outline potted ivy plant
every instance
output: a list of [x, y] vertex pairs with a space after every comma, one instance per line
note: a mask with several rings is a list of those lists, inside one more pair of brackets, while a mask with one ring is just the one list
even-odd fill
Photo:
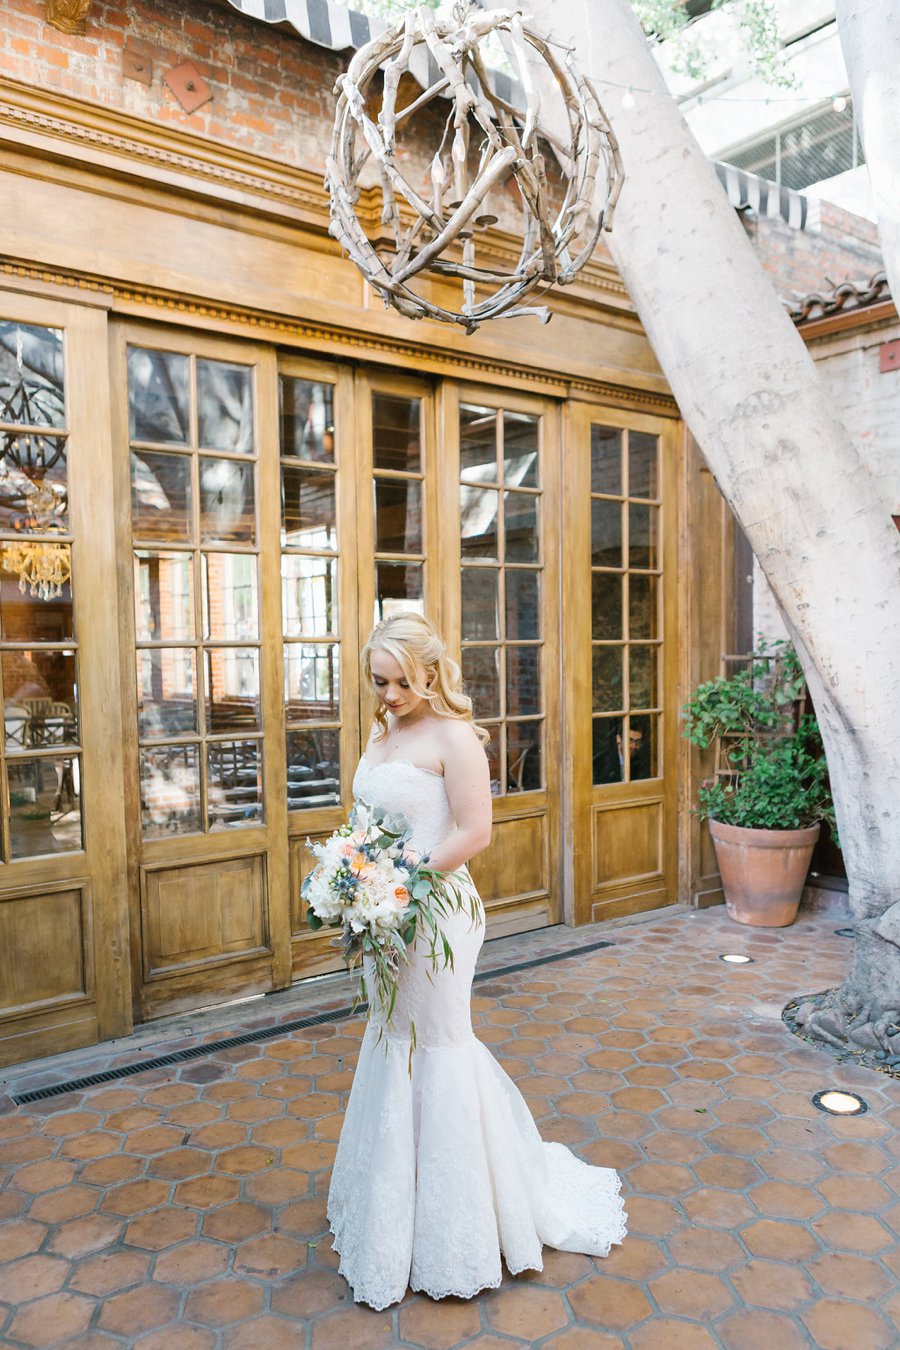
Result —
[[788, 642], [763, 643], [745, 668], [699, 685], [684, 708], [683, 734], [692, 744], [705, 749], [717, 741], [721, 750], [718, 775], [700, 782], [696, 813], [709, 823], [729, 915], [738, 922], [763, 927], [787, 926], [796, 918], [809, 865], [824, 819], [834, 828], [834, 814], [821, 738], [814, 713], [804, 710], [805, 681], [797, 654]]

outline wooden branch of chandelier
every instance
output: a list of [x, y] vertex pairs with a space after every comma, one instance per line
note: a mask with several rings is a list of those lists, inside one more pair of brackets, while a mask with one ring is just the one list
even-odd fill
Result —
[[[624, 176], [617, 144], [593, 86], [579, 72], [570, 52], [558, 57], [551, 42], [525, 25], [517, 11], [501, 9], [484, 12], [472, 0], [460, 0], [445, 19], [420, 5], [358, 50], [336, 83], [337, 109], [325, 180], [330, 194], [331, 234], [383, 299], [408, 318], [429, 318], [461, 325], [470, 334], [488, 319], [532, 313], [546, 322], [547, 306], [523, 307], [519, 302], [530, 293], [573, 282], [592, 255], [602, 229], [609, 229]], [[445, 93], [450, 107], [441, 111], [430, 168], [430, 194], [408, 151], [398, 144], [398, 129], [415, 112]], [[493, 192], [495, 202], [515, 202], [521, 215], [518, 259], [510, 271], [483, 258], [486, 230], [499, 222], [489, 203]], [[539, 138], [542, 102], [531, 67], [538, 60], [563, 102], [565, 121], [551, 143], [560, 163], [551, 183]], [[516, 62], [524, 96], [521, 109], [496, 95], [483, 44], [502, 35]], [[397, 110], [398, 90], [416, 46], [425, 46], [435, 71], [432, 84], [406, 107]], [[380, 223], [373, 228], [362, 204], [361, 172], [368, 164], [380, 181], [382, 204]], [[377, 80], [383, 80], [379, 108]]]

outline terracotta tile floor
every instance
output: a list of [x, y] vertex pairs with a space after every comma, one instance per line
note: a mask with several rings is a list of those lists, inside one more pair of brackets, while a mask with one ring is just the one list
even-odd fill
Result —
[[[606, 1261], [546, 1250], [544, 1272], [514, 1280], [470, 1303], [406, 1298], [400, 1307], [380, 1314], [352, 1305], [325, 1232], [325, 1193], [362, 1024], [359, 1017], [204, 1056], [194, 1061], [0, 1114], [0, 1347], [136, 1347], [146, 1350], [372, 1350], [393, 1346], [490, 1350], [533, 1344], [552, 1350], [795, 1350], [891, 1350], [900, 1343], [900, 1090], [895, 1080], [836, 1060], [790, 1036], [778, 1017], [787, 998], [835, 983], [847, 962], [848, 942], [832, 933], [841, 921], [820, 913], [777, 933], [732, 925], [720, 909], [693, 915], [680, 909], [613, 930], [563, 930], [488, 945], [486, 966], [609, 937], [616, 945], [477, 985], [475, 1027], [525, 1093], [546, 1137], [568, 1143], [586, 1160], [618, 1167], [624, 1175], [631, 1235]], [[161, 1053], [188, 1040], [183, 1021], [142, 1031], [131, 1046], [102, 1047], [11, 1076], [13, 1089], [86, 1073], [126, 1053]], [[252, 1004], [192, 1020], [189, 1034], [213, 1039], [311, 1007], [309, 986], [263, 1009]], [[868, 1102], [868, 1114], [843, 1121], [815, 1110], [811, 1094], [832, 1084], [855, 1088]], [[733, 968], [715, 958], [726, 951], [747, 952], [756, 963]]]

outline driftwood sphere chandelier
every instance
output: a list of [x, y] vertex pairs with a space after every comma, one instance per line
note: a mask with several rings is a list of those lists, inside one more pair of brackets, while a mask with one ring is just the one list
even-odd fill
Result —
[[[592, 85], [578, 70], [569, 50], [558, 51], [516, 12], [500, 9], [486, 12], [463, 0], [445, 20], [423, 5], [409, 11], [400, 22], [359, 49], [334, 88], [339, 100], [327, 172], [332, 234], [383, 299], [408, 318], [429, 318], [460, 325], [472, 333], [484, 320], [530, 313], [549, 319], [547, 308], [520, 303], [532, 291], [572, 282], [591, 255], [603, 229], [609, 230], [623, 178], [617, 144]], [[421, 160], [419, 144], [402, 148], [398, 136], [429, 103], [447, 99], [450, 112], [437, 123], [439, 140], [429, 165]], [[506, 214], [515, 206], [521, 235], [519, 257], [511, 266], [486, 249], [488, 229], [499, 222], [493, 204]], [[486, 67], [485, 44], [499, 40], [516, 69], [522, 95], [513, 102], [500, 97]], [[422, 93], [398, 109], [398, 91], [417, 48], [424, 44], [435, 79]], [[383, 200], [379, 228], [365, 230], [358, 209], [363, 169], [374, 161]], [[542, 100], [558, 97], [557, 135], [541, 125]], [[383, 67], [383, 88], [375, 78]], [[543, 63], [546, 80], [534, 63]]]

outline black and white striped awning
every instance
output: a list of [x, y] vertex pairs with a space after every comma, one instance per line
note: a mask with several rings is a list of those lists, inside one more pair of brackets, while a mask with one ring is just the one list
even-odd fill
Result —
[[[334, 0], [228, 0], [232, 6], [246, 16], [272, 24], [282, 24], [291, 27], [312, 43], [333, 50], [357, 49], [390, 26], [383, 21], [360, 13]], [[739, 210], [750, 208], [759, 215], [783, 218], [791, 227], [805, 229], [807, 217], [807, 200], [803, 195], [723, 163], [715, 163], [715, 169], [731, 203]], [[433, 58], [422, 45], [413, 52], [411, 71], [421, 86], [427, 88], [439, 80], [441, 74]], [[496, 93], [508, 102], [516, 103], [522, 98], [518, 83], [503, 73], [491, 72]]]
[[364, 15], [331, 0], [228, 0], [233, 6], [248, 17], [258, 19], [272, 24], [285, 23], [297, 30], [304, 37], [315, 44], [335, 50], [361, 47], [373, 36], [384, 31], [388, 25], [382, 21]]
[[[268, 23], [289, 25], [312, 43], [332, 50], [357, 49], [374, 37], [384, 32], [390, 25], [382, 20], [365, 15], [333, 0], [228, 0], [231, 5], [245, 15]], [[410, 64], [410, 71], [424, 90], [441, 79], [442, 73], [430, 53], [421, 45], [414, 50]], [[506, 101], [515, 103], [522, 98], [521, 86], [509, 76], [500, 72], [491, 72], [492, 82], [496, 93]]]
[[721, 162], [715, 162], [714, 167], [732, 205], [739, 210], [750, 209], [759, 216], [780, 217], [795, 229], [802, 230], [806, 228], [808, 209], [808, 199], [797, 191], [781, 187], [774, 183]]

